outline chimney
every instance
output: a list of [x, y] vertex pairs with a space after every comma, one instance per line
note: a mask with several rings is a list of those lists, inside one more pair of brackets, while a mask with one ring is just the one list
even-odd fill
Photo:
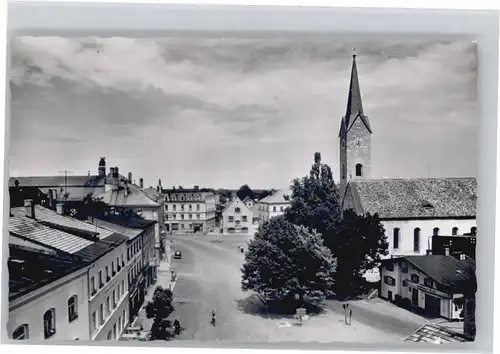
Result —
[[106, 174], [106, 168], [105, 157], [101, 157], [99, 164], [98, 171], [98, 173], [99, 177], [104, 177]]
[[128, 183], [132, 183], [132, 174], [130, 171], [128, 174]]
[[140, 178], [139, 181], [139, 186], [142, 190], [144, 187], [143, 178]]
[[25, 213], [27, 217], [35, 219], [35, 210], [34, 201], [31, 199], [28, 199], [24, 200]]
[[57, 214], [62, 215], [64, 214], [64, 203], [57, 203], [56, 206], [56, 210]]

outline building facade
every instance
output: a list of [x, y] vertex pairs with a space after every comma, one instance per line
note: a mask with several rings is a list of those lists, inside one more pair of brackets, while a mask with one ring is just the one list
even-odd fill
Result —
[[56, 251], [58, 255], [69, 255], [77, 258], [88, 265], [87, 278], [86, 298], [88, 302], [86, 318], [88, 318], [87, 335], [90, 340], [109, 340], [118, 339], [125, 328], [128, 309], [127, 252], [127, 237], [98, 227], [89, 223], [61, 215], [49, 209], [32, 205], [31, 201], [27, 201], [25, 208], [12, 208], [9, 220], [9, 231], [14, 239], [19, 239], [16, 243], [41, 248], [46, 248]]
[[257, 227], [259, 223], [254, 223], [253, 213], [251, 208], [237, 197], [235, 197], [224, 210], [222, 213], [222, 228], [224, 234], [245, 234], [254, 235]]
[[291, 205], [291, 192], [286, 190], [278, 190], [271, 195], [264, 198], [258, 201], [254, 207], [258, 214], [259, 221], [261, 224], [266, 221], [270, 220], [272, 218], [283, 214], [287, 208]]
[[88, 265], [75, 257], [61, 255], [54, 251], [15, 245], [9, 245], [9, 251], [10, 255], [8, 263], [9, 275], [9, 318], [7, 324], [8, 338], [16, 340], [89, 340], [88, 293], [87, 273]]
[[463, 319], [464, 298], [459, 289], [460, 282], [466, 280], [471, 270], [475, 271], [475, 261], [469, 258], [461, 260], [451, 256], [439, 255], [431, 255], [427, 256], [407, 256], [384, 260], [380, 269], [381, 281], [379, 296], [384, 299], [410, 309], [422, 312], [432, 316], [445, 318], [451, 321]]
[[215, 218], [216, 210], [215, 195], [211, 190], [205, 189], [194, 188], [192, 189], [163, 189], [165, 201], [165, 209], [167, 232], [176, 233], [185, 233], [206, 232], [215, 227]]
[[469, 234], [471, 235], [447, 236], [432, 236], [432, 248], [430, 254], [435, 255], [451, 255], [455, 257], [459, 257], [463, 255], [475, 260], [476, 258], [476, 234]]

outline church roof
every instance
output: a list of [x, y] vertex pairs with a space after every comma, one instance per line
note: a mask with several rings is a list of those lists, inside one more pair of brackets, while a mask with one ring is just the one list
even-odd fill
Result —
[[345, 116], [342, 118], [340, 131], [338, 136], [341, 136], [346, 133], [352, 127], [354, 123], [358, 118], [362, 120], [368, 130], [372, 132], [368, 117], [365, 116], [363, 110], [361, 95], [358, 77], [356, 60], [356, 56], [354, 53], [353, 58], [349, 91], [346, 112]]
[[353, 196], [358, 212], [364, 213], [368, 212], [372, 214], [377, 213], [381, 219], [431, 219], [454, 218], [475, 218], [477, 199], [476, 193], [477, 185], [475, 178], [424, 178], [420, 179], [371, 179], [350, 181], [348, 186]]

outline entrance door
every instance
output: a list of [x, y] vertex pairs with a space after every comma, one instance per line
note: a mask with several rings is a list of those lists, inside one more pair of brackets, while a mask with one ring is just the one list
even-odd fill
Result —
[[425, 296], [425, 309], [427, 313], [431, 316], [435, 317], [439, 317], [440, 315], [440, 299], [434, 296], [427, 294]]
[[412, 288], [412, 304], [418, 306], [418, 289]]
[[391, 302], [393, 301], [393, 295], [392, 291], [388, 291], [388, 301]]

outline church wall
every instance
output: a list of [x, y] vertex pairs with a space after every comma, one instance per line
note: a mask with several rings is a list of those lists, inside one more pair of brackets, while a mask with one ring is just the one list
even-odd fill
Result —
[[[470, 232], [472, 227], [477, 227], [475, 219], [436, 219], [434, 220], [381, 220], [386, 232], [387, 239], [389, 244], [389, 252], [388, 259], [392, 255], [425, 255], [427, 250], [431, 249], [433, 232], [433, 228], [439, 228], [439, 235], [444, 235], [448, 236], [452, 234], [452, 229], [457, 226], [459, 235]], [[416, 254], [413, 249], [414, 228], [420, 228], [420, 251]], [[394, 241], [393, 236], [394, 228], [399, 228], [399, 247], [394, 250]]]

